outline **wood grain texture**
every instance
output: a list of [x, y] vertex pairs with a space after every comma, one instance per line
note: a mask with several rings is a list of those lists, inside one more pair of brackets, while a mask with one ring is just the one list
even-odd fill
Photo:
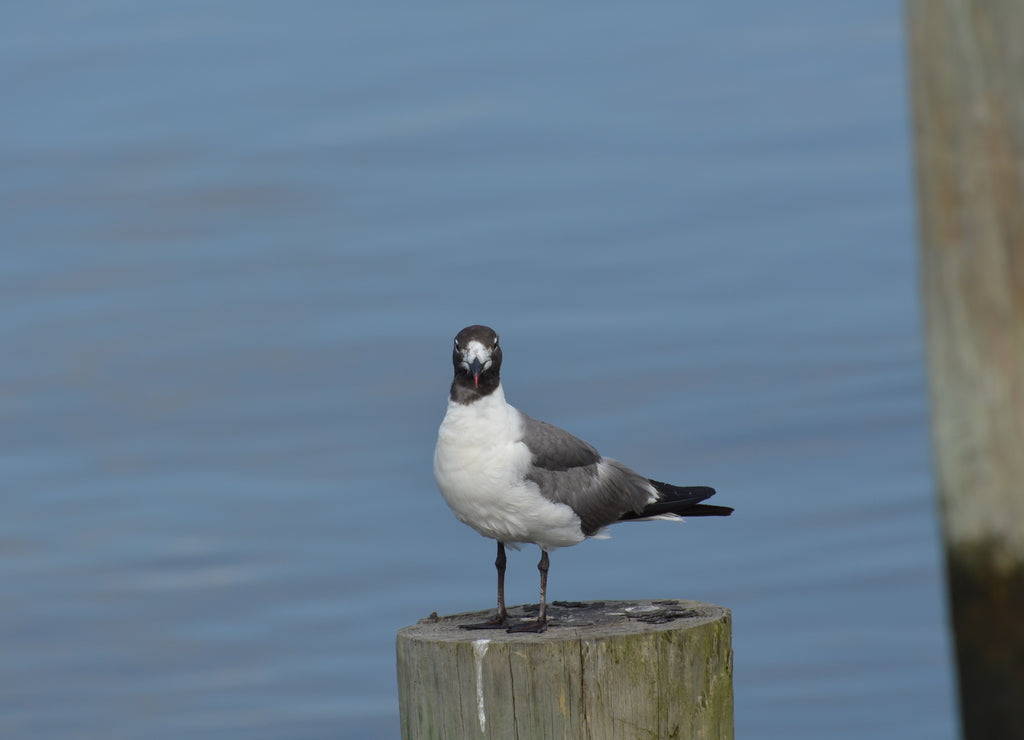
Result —
[[917, 173], [921, 282], [925, 309], [936, 475], [948, 566], [952, 618], [956, 637], [963, 729], [966, 738], [1024, 737], [1021, 707], [1024, 703], [1024, 3], [1017, 0], [908, 0], [907, 19]]
[[921, 273], [926, 324], [936, 461], [947, 539], [954, 545], [988, 543], [1008, 567], [1024, 561], [1024, 285], [1024, 4], [1016, 0], [913, 0], [907, 5], [917, 170]]
[[733, 737], [731, 614], [724, 608], [692, 601], [655, 601], [552, 603], [549, 614], [552, 624], [544, 634], [509, 634], [504, 631], [466, 631], [458, 626], [490, 617], [489, 611], [426, 619], [399, 632], [397, 643], [398, 673], [403, 738], [515, 738], [523, 740], [538, 738], [662, 738], [727, 739]]

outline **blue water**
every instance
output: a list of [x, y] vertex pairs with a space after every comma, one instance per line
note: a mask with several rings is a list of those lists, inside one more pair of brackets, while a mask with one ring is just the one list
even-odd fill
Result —
[[[565, 427], [656, 479], [716, 485], [732, 519], [631, 525], [552, 556], [552, 599], [695, 598], [733, 609], [737, 736], [749, 738], [954, 738], [956, 723], [929, 446], [914, 245], [912, 171], [900, 3], [585, 4], [448, 5], [222, 2], [15, 4], [0, 31], [0, 344], [0, 483], [0, 735], [6, 738], [285, 738], [396, 737], [398, 729], [393, 647], [395, 631], [425, 615], [488, 608], [494, 600], [492, 544], [454, 520], [435, 489], [429, 465], [447, 393], [451, 336], [467, 323], [490, 323], [502, 333], [506, 394], [522, 410]], [[536, 551], [510, 556], [509, 602], [536, 600]]]

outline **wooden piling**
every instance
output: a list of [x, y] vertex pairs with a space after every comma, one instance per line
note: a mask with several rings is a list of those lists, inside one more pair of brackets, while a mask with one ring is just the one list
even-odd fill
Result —
[[[463, 630], [459, 625], [488, 619], [492, 611], [427, 618], [400, 631], [397, 640], [398, 674], [402, 735], [407, 740], [461, 738], [580, 739], [678, 738], [727, 740], [733, 738], [731, 615], [726, 608], [690, 601], [666, 601], [552, 602], [549, 606], [549, 627], [543, 634], [510, 634], [502, 630]], [[526, 617], [519, 606], [510, 611], [513, 617]]]
[[920, 256], [929, 361], [929, 375], [937, 484], [944, 531], [964, 733], [967, 738], [1024, 738], [1024, 513], [1024, 4], [1018, 0], [908, 0], [906, 7], [917, 169]]

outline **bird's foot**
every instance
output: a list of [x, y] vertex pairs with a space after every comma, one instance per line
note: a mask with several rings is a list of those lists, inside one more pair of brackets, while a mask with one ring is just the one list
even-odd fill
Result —
[[547, 627], [547, 621], [546, 620], [536, 620], [511, 626], [505, 630], [509, 633], [519, 633], [523, 632], [534, 633], [543, 633]]
[[507, 616], [497, 615], [494, 618], [485, 622], [459, 625], [462, 629], [473, 630], [500, 629], [506, 628], [508, 624], [508, 620]]

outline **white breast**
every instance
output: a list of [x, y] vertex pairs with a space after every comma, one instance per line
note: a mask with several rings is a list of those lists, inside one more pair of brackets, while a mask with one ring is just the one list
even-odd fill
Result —
[[439, 431], [434, 460], [435, 479], [446, 501], [458, 519], [472, 527], [481, 534], [513, 546], [517, 543], [532, 542], [548, 550], [579, 543], [584, 539], [579, 519], [569, 506], [551, 502], [544, 498], [535, 484], [525, 479], [533, 456], [522, 441], [522, 417], [515, 408], [507, 404], [500, 385], [493, 393], [469, 405], [462, 405], [450, 401]]

